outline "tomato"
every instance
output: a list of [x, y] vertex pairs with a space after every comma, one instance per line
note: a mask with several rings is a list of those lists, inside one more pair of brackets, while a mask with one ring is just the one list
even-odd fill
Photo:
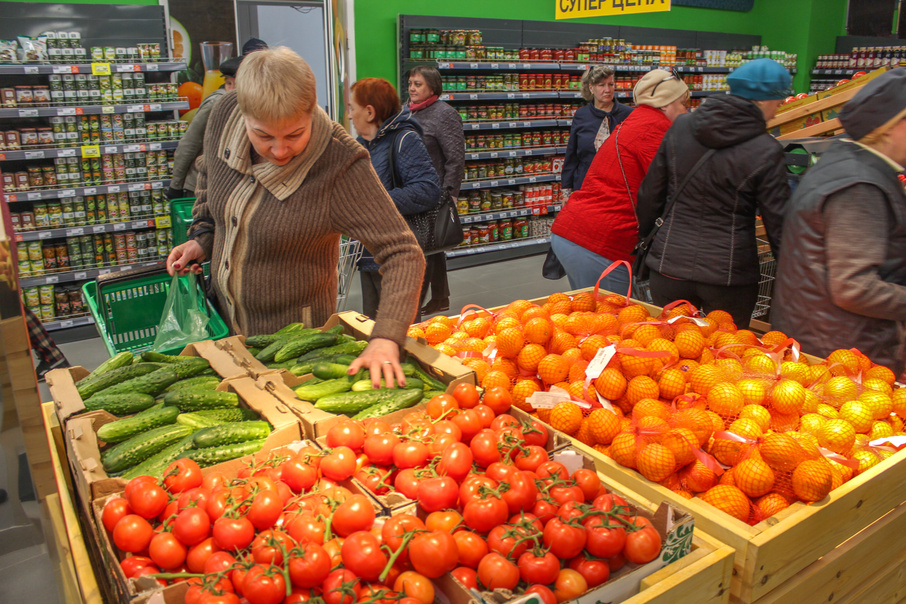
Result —
[[282, 479], [289, 488], [295, 493], [301, 493], [306, 491], [312, 487], [317, 481], [318, 476], [317, 471], [312, 465], [304, 462], [296, 456], [289, 459], [282, 465]]
[[384, 433], [371, 434], [365, 438], [364, 445], [364, 452], [375, 465], [390, 465], [393, 461], [393, 450], [396, 445], [400, 443], [399, 437], [389, 431]]
[[494, 462], [485, 469], [485, 475], [493, 479], [498, 482], [507, 482], [512, 475], [519, 471], [517, 467], [510, 463], [498, 462]]
[[224, 572], [231, 568], [236, 561], [235, 557], [231, 553], [224, 551], [220, 551], [212, 554], [204, 564], [203, 571], [206, 574], [212, 574]]
[[233, 518], [222, 516], [214, 522], [213, 526], [212, 535], [215, 544], [221, 549], [231, 551], [237, 549], [243, 549], [251, 543], [254, 537], [255, 529], [253, 524], [245, 517]]
[[417, 499], [422, 508], [429, 513], [455, 507], [459, 497], [459, 489], [456, 480], [448, 476], [439, 476], [426, 479], [419, 484]]
[[485, 427], [482, 419], [476, 411], [472, 409], [468, 409], [453, 417], [452, 421], [460, 430], [461, 434], [460, 438], [463, 443], [470, 443], [474, 436]]
[[[384, 524], [381, 530], [382, 542], [389, 548], [391, 552], [396, 552], [402, 545], [405, 533], [415, 531], [425, 531], [426, 527], [423, 521], [414, 515], [405, 514], [390, 517]], [[399, 558], [405, 560], [408, 556], [407, 551], [403, 551]]]
[[416, 441], [407, 441], [399, 444], [394, 447], [393, 454], [393, 465], [400, 469], [417, 468], [426, 465], [429, 455], [428, 447], [423, 443]]
[[529, 523], [536, 529], [539, 534], [543, 531], [543, 525], [540, 519], [537, 518], [533, 513], [521, 512], [512, 516], [509, 520], [509, 524], [524, 523]]
[[283, 552], [291, 550], [295, 545], [291, 537], [283, 531], [270, 529], [258, 533], [250, 545], [252, 556], [257, 563], [264, 565], [275, 565], [279, 566], [283, 564], [284, 556]]
[[447, 448], [456, 443], [460, 443], [460, 440], [453, 435], [448, 433], [443, 433], [432, 436], [427, 444], [429, 456], [431, 458], [440, 456]]
[[149, 545], [149, 556], [156, 565], [162, 569], [172, 569], [177, 567], [184, 563], [187, 553], [187, 549], [172, 533], [166, 532], [162, 532], [153, 536]]
[[370, 530], [374, 523], [375, 517], [375, 511], [369, 500], [363, 495], [353, 495], [334, 510], [332, 525], [332, 530], [343, 538], [355, 532]]
[[539, 556], [531, 551], [527, 551], [519, 556], [517, 564], [522, 580], [529, 584], [541, 584], [545, 585], [554, 583], [560, 571], [560, 560], [550, 552], [546, 552]]
[[559, 603], [575, 599], [586, 591], [588, 587], [586, 580], [580, 573], [572, 569], [567, 568], [560, 571], [554, 585], [554, 593]]
[[[365, 604], [397, 604], [397, 599], [394, 599], [399, 595], [385, 586], [378, 583], [372, 583], [363, 587], [358, 602]], [[413, 598], [405, 598], [408, 600], [413, 600]]]
[[342, 562], [342, 556], [341, 551], [344, 538], [337, 537], [325, 542], [322, 546], [327, 554], [329, 555], [331, 563], [331, 568], [334, 569], [340, 566]]
[[585, 503], [584, 495], [581, 489], [577, 486], [555, 486], [550, 489], [548, 493], [553, 500], [561, 506], [569, 502]]
[[528, 445], [522, 450], [517, 452], [513, 459], [515, 465], [518, 469], [535, 472], [541, 464], [548, 460], [548, 453], [544, 448], [536, 445]]
[[209, 558], [215, 553], [221, 550], [214, 542], [213, 538], [209, 537], [198, 544], [189, 548], [186, 559], [186, 565], [189, 571], [193, 573], [201, 573]]
[[591, 516], [582, 523], [586, 527], [587, 538], [585, 548], [591, 555], [602, 558], [609, 558], [622, 552], [627, 540], [627, 535], [623, 525], [617, 522], [610, 522], [606, 516]]
[[409, 547], [409, 559], [415, 571], [429, 578], [437, 578], [450, 571], [457, 566], [458, 558], [458, 550], [456, 542], [450, 533], [443, 531], [431, 531], [417, 534], [411, 541]]
[[495, 416], [494, 411], [488, 405], [480, 404], [472, 409], [478, 416], [482, 429], [490, 428], [491, 425]]
[[357, 452], [362, 450], [366, 436], [365, 429], [358, 421], [346, 420], [338, 423], [331, 427], [326, 436], [326, 443], [328, 448], [332, 448], [340, 446], [345, 446]]
[[293, 588], [292, 593], [283, 600], [283, 604], [306, 604], [312, 600], [311, 590], [300, 588]]
[[126, 498], [134, 513], [146, 519], [151, 519], [157, 516], [163, 512], [169, 502], [169, 496], [167, 492], [155, 482], [146, 482], [137, 485], [130, 491], [130, 495]]
[[621, 553], [608, 559], [608, 565], [612, 573], [618, 571], [624, 566], [625, 566], [626, 560], [623, 554]]
[[557, 599], [553, 592], [546, 585], [533, 585], [524, 592], [526, 595], [531, 594], [536, 594], [541, 600], [543, 604], [557, 604]]
[[198, 507], [202, 509], [206, 509], [208, 501], [211, 496], [211, 491], [201, 486], [187, 489], [180, 493], [179, 497], [177, 498], [178, 510], [181, 511], [189, 507]]
[[482, 401], [483, 404], [491, 408], [496, 415], [500, 415], [508, 412], [512, 405], [512, 398], [509, 391], [505, 388], [501, 386], [495, 386], [488, 389], [484, 394]]
[[355, 472], [356, 468], [356, 455], [354, 451], [348, 447], [343, 446], [339, 446], [329, 450], [329, 453], [321, 459], [320, 470], [323, 475], [331, 480], [340, 481], [350, 478]]
[[581, 507], [584, 503], [573, 501], [568, 501], [559, 508], [556, 516], [562, 520], [567, 521], [573, 518], [576, 518], [583, 515], [583, 511]]
[[418, 490], [419, 484], [422, 480], [414, 469], [408, 468], [397, 473], [394, 482], [395, 489], [410, 499], [417, 499], [418, 495]]
[[295, 586], [303, 588], [313, 588], [319, 586], [331, 572], [331, 562], [329, 554], [319, 544], [309, 543], [301, 544], [291, 553], [287, 566], [291, 582]]
[[452, 533], [462, 523], [462, 516], [456, 510], [449, 510], [434, 512], [428, 515], [425, 521], [425, 526], [429, 531], [440, 530]]
[[598, 560], [594, 560], [588, 559], [584, 556], [578, 556], [571, 561], [569, 565], [570, 568], [580, 573], [586, 581], [588, 588], [592, 588], [602, 584], [608, 580], [610, 575], [610, 569], [606, 561]]
[[325, 523], [309, 513], [301, 513], [293, 517], [288, 523], [284, 523], [284, 528], [295, 541], [300, 544], [308, 543], [323, 544], [325, 528]]
[[131, 578], [137, 570], [145, 566], [152, 564], [152, 560], [146, 556], [128, 556], [120, 562], [120, 566], [127, 578]]
[[547, 484], [553, 481], [548, 478], [557, 478], [567, 482], [569, 476], [568, 471], [564, 465], [558, 462], [550, 460], [541, 464], [535, 472], [539, 478]]
[[216, 487], [211, 493], [204, 508], [212, 522], [220, 518], [223, 514], [230, 506], [229, 499], [231, 495], [231, 489], [227, 487]]
[[426, 411], [430, 418], [436, 420], [440, 418], [450, 419], [460, 408], [458, 401], [451, 395], [445, 394], [441, 394], [435, 396], [426, 403]]
[[[256, 566], [251, 569], [246, 576], [242, 588], [243, 596], [252, 604], [280, 604], [286, 595], [286, 586], [283, 574], [277, 569]], [[256, 571], [260, 568], [261, 572]]]
[[522, 427], [522, 433], [523, 433], [526, 445], [531, 445], [544, 447], [547, 445], [549, 438], [549, 433], [547, 428], [544, 424], [537, 420], [531, 419], [528, 425]]
[[434, 436], [438, 437], [442, 435], [449, 435], [455, 437], [455, 441], [460, 441], [462, 437], [462, 431], [458, 425], [454, 421], [448, 420], [441, 420], [434, 424], [435, 432]]
[[354, 478], [361, 482], [374, 494], [381, 495], [388, 493], [390, 489], [390, 484], [391, 470], [387, 468], [368, 466], [356, 472]]
[[487, 539], [487, 544], [490, 551], [498, 553], [510, 559], [518, 559], [526, 550], [529, 545], [525, 542], [518, 543], [516, 542], [524, 536], [524, 532], [511, 525], [505, 524], [501, 524], [490, 530]]
[[542, 524], [547, 524], [547, 522], [555, 516], [560, 506], [548, 499], [543, 499], [539, 498], [530, 512], [540, 520]]
[[[146, 575], [157, 574], [161, 573], [161, 569], [156, 566], [152, 564], [137, 569], [133, 575], [133, 578], [138, 578]], [[166, 581], [162, 579], [156, 579], [157, 583], [162, 586], [166, 586]]]
[[388, 563], [388, 557], [381, 551], [379, 539], [369, 531], [358, 531], [348, 536], [341, 547], [341, 554], [344, 566], [361, 578], [367, 581], [376, 581]]
[[555, 516], [545, 526], [543, 533], [544, 544], [549, 548], [552, 553], [560, 559], [569, 559], [578, 555], [584, 547], [586, 542], [586, 532], [584, 528], [570, 525]]
[[[627, 561], [638, 564], [644, 564], [653, 560], [657, 557], [660, 552], [662, 544], [661, 538], [657, 531], [652, 526], [648, 525], [643, 528], [628, 533], [626, 537], [626, 543], [623, 553]], [[632, 519], [634, 524], [636, 519]]]
[[217, 593], [207, 592], [203, 592], [198, 601], [198, 604], [240, 604], [240, 599], [235, 593], [227, 592], [221, 592]]
[[416, 599], [422, 604], [432, 604], [435, 596], [435, 591], [432, 582], [424, 576], [412, 571], [405, 571], [395, 581], [393, 585], [394, 590]]
[[578, 487], [582, 490], [585, 501], [593, 501], [598, 494], [599, 489], [601, 486], [601, 481], [596, 472], [592, 470], [583, 468], [575, 471], [573, 475], [573, 479]]
[[248, 519], [257, 530], [263, 530], [271, 528], [279, 518], [283, 510], [283, 503], [277, 492], [264, 490], [256, 494], [253, 499], [246, 516]]
[[491, 464], [501, 460], [501, 455], [497, 445], [497, 435], [492, 429], [483, 429], [476, 434], [469, 444], [471, 450], [475, 461], [480, 467], [486, 468]]
[[509, 515], [508, 506], [504, 500], [495, 496], [490, 496], [483, 499], [475, 499], [466, 504], [463, 509], [463, 518], [467, 526], [479, 532], [487, 532], [496, 526], [505, 522]]
[[462, 566], [464, 567], [458, 567], [450, 573], [454, 577], [467, 588], [478, 590], [479, 589], [476, 569], [471, 568]]
[[387, 422], [379, 418], [372, 418], [364, 420], [363, 424], [366, 434], [366, 436], [377, 435], [391, 432], [391, 427]]
[[598, 496], [594, 501], [592, 505], [597, 509], [607, 512], [615, 509], [619, 516], [628, 522], [629, 520], [629, 507], [627, 502], [621, 496], [613, 494], [606, 494]]
[[134, 490], [145, 484], [157, 484], [157, 479], [153, 477], [145, 475], [143, 475], [132, 479], [127, 483], [124, 489], [124, 496], [127, 500], [131, 497]]
[[180, 542], [188, 546], [192, 546], [201, 542], [209, 536], [211, 528], [211, 522], [209, 517], [205, 510], [199, 507], [188, 507], [177, 514], [172, 526], [172, 532], [178, 538]]
[[461, 409], [471, 409], [478, 405], [480, 401], [480, 395], [478, 390], [475, 385], [468, 383], [461, 383], [454, 388], [452, 395], [458, 403]]
[[401, 426], [402, 433], [412, 439], [422, 441], [434, 434], [434, 425], [430, 416], [424, 412], [409, 412], [403, 419]]
[[123, 551], [133, 553], [140, 552], [148, 547], [153, 536], [153, 530], [150, 524], [145, 519], [138, 515], [134, 514], [128, 514], [120, 519], [114, 527], [113, 536], [114, 542], [119, 549]]
[[490, 552], [487, 543], [480, 536], [473, 532], [467, 531], [458, 531], [452, 535], [456, 543], [459, 555], [459, 563], [470, 568], [476, 569], [481, 559]]
[[164, 484], [167, 490], [173, 493], [181, 493], [189, 489], [200, 487], [203, 481], [201, 469], [197, 463], [190, 459], [179, 459], [168, 466], [164, 474]]
[[518, 471], [507, 480], [509, 487], [502, 496], [508, 507], [509, 515], [522, 511], [527, 511], [532, 509], [537, 501], [538, 493], [537, 487], [534, 481], [533, 476], [530, 472]]
[[131, 507], [126, 499], [121, 497], [113, 497], [106, 502], [102, 512], [102, 521], [107, 531], [112, 533], [117, 522], [123, 517], [133, 513]]
[[519, 582], [520, 574], [518, 567], [503, 556], [492, 552], [485, 556], [479, 564], [477, 571], [478, 579], [481, 585], [490, 590], [498, 588], [513, 590]]
[[481, 497], [481, 488], [486, 487], [489, 489], [497, 489], [498, 483], [494, 480], [486, 475], [476, 474], [471, 474], [462, 483], [460, 487], [460, 501], [461, 505], [465, 505], [474, 499]]
[[345, 569], [338, 569], [331, 572], [323, 582], [322, 587], [323, 592], [322, 597], [326, 604], [352, 604], [357, 601], [362, 589], [358, 577], [350, 571]]

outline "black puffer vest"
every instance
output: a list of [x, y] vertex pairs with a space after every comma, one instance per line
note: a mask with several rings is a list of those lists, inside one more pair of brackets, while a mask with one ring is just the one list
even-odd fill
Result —
[[[905, 324], [852, 313], [834, 304], [831, 298], [826, 265], [824, 206], [827, 199], [857, 184], [868, 184], [878, 188], [886, 198], [893, 220], [887, 233], [866, 233], [865, 237], [885, 237], [888, 242], [886, 259], [877, 270], [881, 279], [888, 282], [906, 286], [906, 194], [894, 171], [878, 156], [850, 142], [838, 141], [823, 154], [818, 164], [807, 173], [795, 193], [784, 226], [784, 252], [780, 259], [772, 306], [772, 320], [774, 327], [797, 339], [805, 352], [823, 357], [840, 348], [858, 348], [875, 362], [889, 367], [899, 375], [903, 371], [906, 352], [904, 348]], [[855, 248], [860, 241], [852, 241]]]

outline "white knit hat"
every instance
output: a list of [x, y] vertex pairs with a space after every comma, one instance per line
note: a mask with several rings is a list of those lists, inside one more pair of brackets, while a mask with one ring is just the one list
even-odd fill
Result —
[[679, 99], [688, 93], [688, 86], [677, 75], [665, 70], [657, 69], [649, 72], [638, 81], [633, 90], [633, 100], [636, 105], [646, 105], [656, 108], [662, 108]]

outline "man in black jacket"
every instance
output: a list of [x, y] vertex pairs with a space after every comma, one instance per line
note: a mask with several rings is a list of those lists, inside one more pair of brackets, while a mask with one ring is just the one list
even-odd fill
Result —
[[[662, 306], [678, 299], [684, 299], [707, 311], [726, 310], [740, 328], [747, 328], [756, 304], [760, 274], [754, 219], [760, 212], [775, 256], [780, 254], [782, 219], [790, 194], [781, 145], [766, 132], [766, 124], [790, 91], [791, 78], [787, 70], [771, 59], [757, 59], [738, 68], [727, 78], [731, 94], [711, 96], [695, 112], [679, 117], [664, 138], [640, 188], [637, 210], [641, 238], [650, 233], [659, 217], [665, 220], [653, 241], [646, 264], [651, 270], [650, 287], [654, 303]], [[701, 157], [713, 148], [713, 154], [700, 166], [677, 196], [677, 189]], [[668, 198], [675, 198], [672, 208], [663, 216]]]
[[899, 377], [906, 362], [904, 335], [906, 331], [906, 196], [903, 183], [897, 178], [906, 163], [906, 69], [896, 69], [868, 83], [841, 111], [840, 120], [851, 139], [835, 141], [803, 178], [791, 202], [784, 228], [784, 253], [779, 262], [772, 314], [773, 325], [799, 341], [804, 351], [824, 358], [838, 348], [857, 348], [875, 362], [891, 369]]

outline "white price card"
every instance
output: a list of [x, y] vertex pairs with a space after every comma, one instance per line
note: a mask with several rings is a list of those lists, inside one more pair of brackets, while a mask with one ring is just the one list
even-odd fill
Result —
[[67, 237], [72, 236], [76, 236], [83, 235], [84, 233], [84, 228], [78, 227], [80, 228], [67, 229], [66, 234]]
[[102, 233], [106, 231], [106, 226], [104, 225], [95, 225], [93, 226], [92, 227], [92, 233]]
[[121, 186], [119, 185], [111, 185], [107, 187], [107, 192], [110, 193], [117, 193], [121, 192]]
[[74, 197], [75, 195], [75, 190], [73, 189], [68, 189], [64, 190], [59, 191], [59, 197]]
[[552, 387], [550, 391], [537, 391], [525, 400], [535, 409], [551, 409], [560, 402], [569, 401], [571, 397], [568, 392], [558, 387]]
[[69, 148], [71, 149], [62, 149], [57, 152], [57, 156], [60, 157], [75, 157], [76, 155], [76, 151], [77, 150]]
[[56, 66], [53, 66], [53, 74], [68, 74], [73, 73], [72, 66], [66, 65], [60, 65]]
[[52, 237], [52, 232], [50, 231], [43, 231], [38, 233], [38, 236], [39, 240], [48, 239]]
[[84, 194], [87, 195], [94, 195], [98, 192], [97, 191], [96, 187], [88, 187], [84, 189]]
[[73, 274], [74, 278], [76, 281], [86, 279], [87, 277], [87, 272], [78, 272]]
[[27, 151], [23, 153], [26, 160], [37, 159], [45, 159], [45, 151]]
[[64, 320], [59, 323], [60, 328], [65, 328], [72, 327], [74, 323], [73, 320]]
[[591, 360], [586, 368], [585, 373], [586, 378], [592, 379], [597, 379], [610, 361], [616, 353], [616, 346], [612, 344], [610, 345], [599, 349], [593, 359]]
[[49, 276], [45, 278], [45, 283], [49, 284], [58, 283], [59, 281], [59, 277], [57, 276]]
[[40, 69], [36, 66], [25, 66], [24, 69], [24, 73], [27, 74], [38, 74]]
[[21, 109], [17, 111], [19, 117], [38, 117], [38, 109]]
[[117, 223], [113, 225], [114, 227], [114, 231], [121, 231], [126, 230], [126, 225], [123, 223]]
[[57, 109], [57, 116], [72, 116], [76, 115], [76, 107], [65, 107]]
[[553, 454], [553, 460], [561, 464], [566, 468], [570, 475], [574, 474], [578, 470], [584, 468], [584, 457], [577, 451], [568, 449]]

